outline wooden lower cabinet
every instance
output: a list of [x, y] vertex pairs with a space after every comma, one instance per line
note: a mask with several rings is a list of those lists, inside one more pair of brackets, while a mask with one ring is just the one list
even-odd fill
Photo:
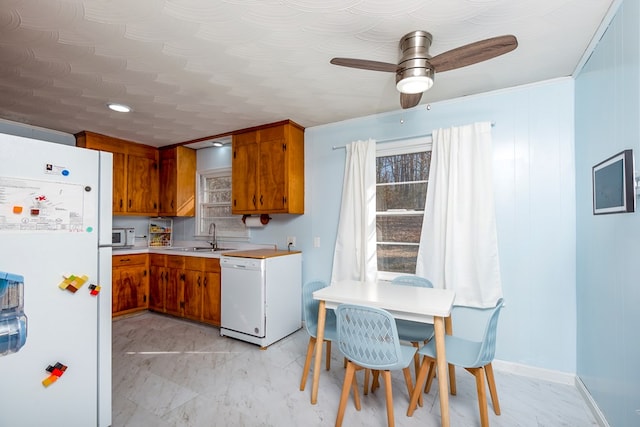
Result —
[[112, 257], [112, 282], [113, 286], [112, 307], [112, 311], [113, 315], [120, 315], [143, 310], [148, 308], [148, 298], [147, 298], [149, 283], [148, 267], [147, 262], [148, 258], [148, 254], [136, 254], [132, 255], [118, 255]]
[[213, 258], [152, 254], [150, 261], [151, 276], [149, 309], [210, 324], [216, 326], [220, 326], [220, 266], [219, 259]]
[[203, 289], [202, 294], [202, 321], [215, 326], [220, 326], [221, 320], [221, 284], [220, 261], [216, 258], [205, 258], [204, 269]]
[[150, 254], [149, 259], [150, 268], [149, 291], [149, 309], [155, 311], [164, 312], [165, 296], [165, 291], [167, 287], [169, 270], [166, 266], [166, 255], [156, 254]]

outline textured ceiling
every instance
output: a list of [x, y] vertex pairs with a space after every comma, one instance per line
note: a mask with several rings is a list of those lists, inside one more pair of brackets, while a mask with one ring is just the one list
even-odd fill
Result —
[[[152, 145], [163, 146], [287, 119], [308, 127], [401, 108], [393, 74], [340, 67], [329, 64], [331, 57], [349, 57], [396, 63], [399, 57], [398, 40], [412, 30], [426, 30], [433, 34], [432, 56], [474, 41], [505, 34], [515, 34], [520, 44], [515, 51], [483, 63], [436, 75], [434, 87], [423, 95], [419, 109], [428, 103], [572, 74], [614, 0], [185, 0], [0, 0], [0, 118], [70, 133], [88, 130]], [[105, 106], [108, 101], [128, 104], [135, 110], [128, 114], [110, 112]]]

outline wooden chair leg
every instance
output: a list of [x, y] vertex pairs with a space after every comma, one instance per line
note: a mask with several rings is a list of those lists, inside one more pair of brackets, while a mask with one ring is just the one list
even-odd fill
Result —
[[373, 370], [372, 373], [373, 378], [372, 382], [371, 391], [374, 392], [375, 390], [376, 389], [380, 387], [379, 381], [379, 377], [380, 371], [378, 370]]
[[350, 389], [351, 388], [351, 384], [355, 375], [355, 365], [348, 361], [347, 365], [342, 389], [336, 421], [335, 426], [340, 427], [343, 420]]
[[368, 395], [369, 387], [369, 382], [371, 371], [370, 369], [365, 369], [364, 378], [363, 393], [364, 395]]
[[393, 402], [392, 391], [391, 374], [389, 370], [381, 371], [384, 378], [385, 386], [385, 390], [387, 411], [388, 427], [394, 427], [394, 419]]
[[[419, 369], [420, 367], [420, 362], [418, 353], [416, 352], [414, 355], [414, 366], [415, 378], [417, 378]], [[417, 348], [418, 350], [420, 347], [420, 346], [418, 342], [412, 342], [413, 347]]]
[[353, 375], [352, 386], [353, 393], [354, 397], [354, 403], [357, 411], [361, 411], [361, 403], [358, 390], [357, 377], [355, 373], [359, 368], [358, 369], [357, 365]]
[[480, 413], [481, 427], [488, 427], [489, 425], [487, 406], [486, 392], [485, 379], [485, 373], [483, 368], [464, 368], [468, 371], [473, 374], [476, 380], [476, 386], [477, 390], [479, 411]]
[[324, 340], [326, 341], [324, 341], [326, 344], [326, 362], [325, 360], [326, 366], [326, 370], [328, 371], [330, 370], [331, 352], [331, 341]]
[[428, 358], [425, 355], [425, 359], [429, 359], [429, 366], [427, 380], [424, 388], [424, 392], [428, 394], [430, 391], [431, 386], [436, 374], [436, 364], [434, 359]]
[[424, 357], [422, 363], [420, 367], [419, 373], [416, 379], [416, 384], [411, 394], [411, 398], [407, 412], [407, 416], [411, 417], [416, 408], [417, 403], [422, 394], [422, 385], [426, 378], [429, 365], [428, 359], [430, 358]]
[[[411, 375], [409, 367], [403, 369], [403, 373], [408, 394], [409, 398], [411, 398], [413, 391], [414, 388], [412, 382]], [[420, 395], [418, 399], [418, 404], [421, 408], [423, 406], [423, 402], [422, 393], [420, 393]], [[417, 374], [416, 377], [417, 379]]]
[[494, 376], [491, 362], [484, 367], [485, 372], [490, 393], [495, 414], [500, 415], [501, 413]]
[[311, 361], [315, 348], [316, 338], [310, 337], [308, 345], [306, 357], [305, 362], [303, 369], [302, 376], [300, 384], [300, 391], [304, 391], [306, 385], [307, 377], [309, 372]]

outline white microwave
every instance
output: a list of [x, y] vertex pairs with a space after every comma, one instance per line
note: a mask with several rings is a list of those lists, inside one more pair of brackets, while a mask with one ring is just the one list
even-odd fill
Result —
[[135, 228], [112, 228], [112, 247], [133, 247], [135, 243]]

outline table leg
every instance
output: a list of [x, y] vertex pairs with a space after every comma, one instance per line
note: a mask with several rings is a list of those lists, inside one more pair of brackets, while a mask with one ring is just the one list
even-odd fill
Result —
[[441, 423], [442, 427], [449, 427], [449, 414], [448, 401], [449, 391], [447, 381], [447, 365], [445, 351], [445, 334], [444, 319], [441, 317], [434, 316], [435, 344], [436, 342], [436, 359], [441, 413]]
[[318, 391], [320, 370], [321, 368], [322, 351], [324, 338], [324, 331], [326, 316], [326, 304], [324, 300], [320, 300], [318, 312], [318, 324], [315, 348], [315, 353], [313, 373], [312, 391], [311, 398], [311, 403], [316, 405]]
[[[450, 392], [453, 396], [457, 394], [456, 383], [455, 366], [450, 363], [448, 367], [449, 369], [449, 376]], [[452, 320], [450, 315], [449, 317], [445, 318], [445, 331], [447, 335], [452, 335]]]

